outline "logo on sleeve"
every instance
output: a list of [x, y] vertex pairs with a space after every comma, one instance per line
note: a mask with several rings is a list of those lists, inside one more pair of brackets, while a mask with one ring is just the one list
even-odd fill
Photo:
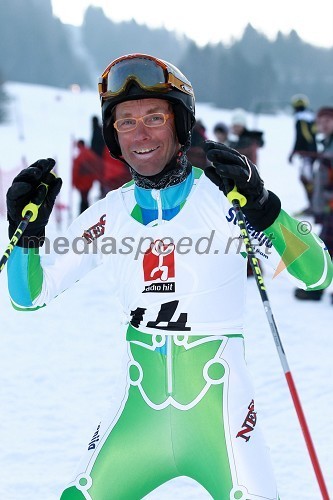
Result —
[[89, 244], [94, 240], [98, 238], [103, 235], [104, 235], [105, 229], [105, 224], [106, 214], [102, 215], [99, 221], [88, 229], [84, 231], [83, 235], [82, 236], [87, 242]]

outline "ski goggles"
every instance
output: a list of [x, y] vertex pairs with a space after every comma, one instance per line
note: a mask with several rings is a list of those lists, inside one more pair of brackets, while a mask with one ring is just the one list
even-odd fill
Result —
[[177, 89], [182, 92], [193, 96], [193, 90], [191, 84], [179, 70], [168, 63], [148, 55], [142, 54], [131, 54], [133, 55], [122, 56], [114, 61], [106, 68], [101, 77], [98, 85], [100, 97], [102, 102], [107, 99], [121, 95], [125, 90], [130, 81], [136, 82], [142, 89], [153, 92], [167, 92], [173, 89]]

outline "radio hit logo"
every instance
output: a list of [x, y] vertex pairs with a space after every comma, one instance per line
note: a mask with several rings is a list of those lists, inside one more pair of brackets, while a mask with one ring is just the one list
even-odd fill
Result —
[[161, 293], [175, 292], [175, 281], [170, 282], [169, 279], [175, 278], [175, 247], [174, 243], [166, 243], [162, 240], [156, 240], [150, 244], [150, 246], [143, 256], [143, 264], [144, 282], [154, 282], [145, 286], [143, 293], [152, 292], [163, 292]]

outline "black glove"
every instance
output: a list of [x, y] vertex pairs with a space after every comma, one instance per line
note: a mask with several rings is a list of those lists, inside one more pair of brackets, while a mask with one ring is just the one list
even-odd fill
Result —
[[29, 223], [17, 245], [23, 247], [38, 247], [43, 244], [45, 237], [45, 227], [48, 222], [56, 197], [61, 189], [62, 179], [49, 174], [56, 163], [52, 158], [41, 159], [19, 173], [14, 179], [12, 184], [7, 193], [7, 216], [9, 223], [9, 238], [12, 237], [18, 225], [22, 219], [22, 210], [33, 198], [37, 188], [41, 182], [47, 183], [49, 187], [45, 199], [38, 210], [38, 215], [35, 221]]
[[246, 156], [242, 155], [237, 151], [223, 144], [212, 141], [205, 141], [204, 147], [208, 160], [212, 162], [212, 166], [206, 168], [205, 173], [209, 179], [219, 187], [226, 195], [236, 186], [239, 193], [245, 196], [247, 201], [242, 209], [247, 219], [256, 230], [261, 230], [265, 229], [271, 225], [277, 217], [281, 208], [281, 204], [279, 198], [273, 193], [265, 189], [263, 180], [261, 178], [255, 164], [250, 161]]

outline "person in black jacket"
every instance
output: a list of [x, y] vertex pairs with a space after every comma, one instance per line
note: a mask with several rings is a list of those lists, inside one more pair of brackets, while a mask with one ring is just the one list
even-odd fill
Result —
[[219, 142], [228, 145], [229, 143], [228, 136], [229, 132], [229, 128], [226, 124], [222, 122], [218, 122], [214, 127], [213, 132], [215, 136], [217, 142]]
[[202, 121], [198, 119], [195, 124], [192, 130], [191, 137], [191, 143], [190, 147], [187, 152], [187, 157], [191, 164], [196, 167], [200, 168], [204, 170], [210, 163], [207, 159], [203, 146], [206, 139], [207, 141], [206, 128]]
[[105, 168], [104, 163], [104, 156], [106, 147], [102, 131], [102, 127], [97, 116], [92, 116], [92, 130], [91, 143], [90, 147], [92, 151], [96, 154], [99, 159], [98, 176], [98, 180], [100, 184], [100, 196], [101, 198], [105, 196], [105, 189], [103, 184], [104, 182], [104, 172]]
[[294, 110], [295, 126], [295, 138], [294, 145], [288, 159], [291, 164], [296, 154], [300, 159], [300, 180], [304, 188], [308, 202], [308, 207], [301, 212], [301, 214], [312, 214], [311, 203], [313, 192], [313, 165], [315, 158], [315, 154], [317, 150], [316, 138], [315, 115], [313, 111], [309, 107], [309, 100], [304, 94], [297, 94], [291, 98], [291, 103]]
[[91, 148], [98, 156], [102, 157], [104, 152], [105, 144], [102, 132], [102, 128], [98, 118], [97, 116], [93, 116], [92, 119], [92, 127]]

